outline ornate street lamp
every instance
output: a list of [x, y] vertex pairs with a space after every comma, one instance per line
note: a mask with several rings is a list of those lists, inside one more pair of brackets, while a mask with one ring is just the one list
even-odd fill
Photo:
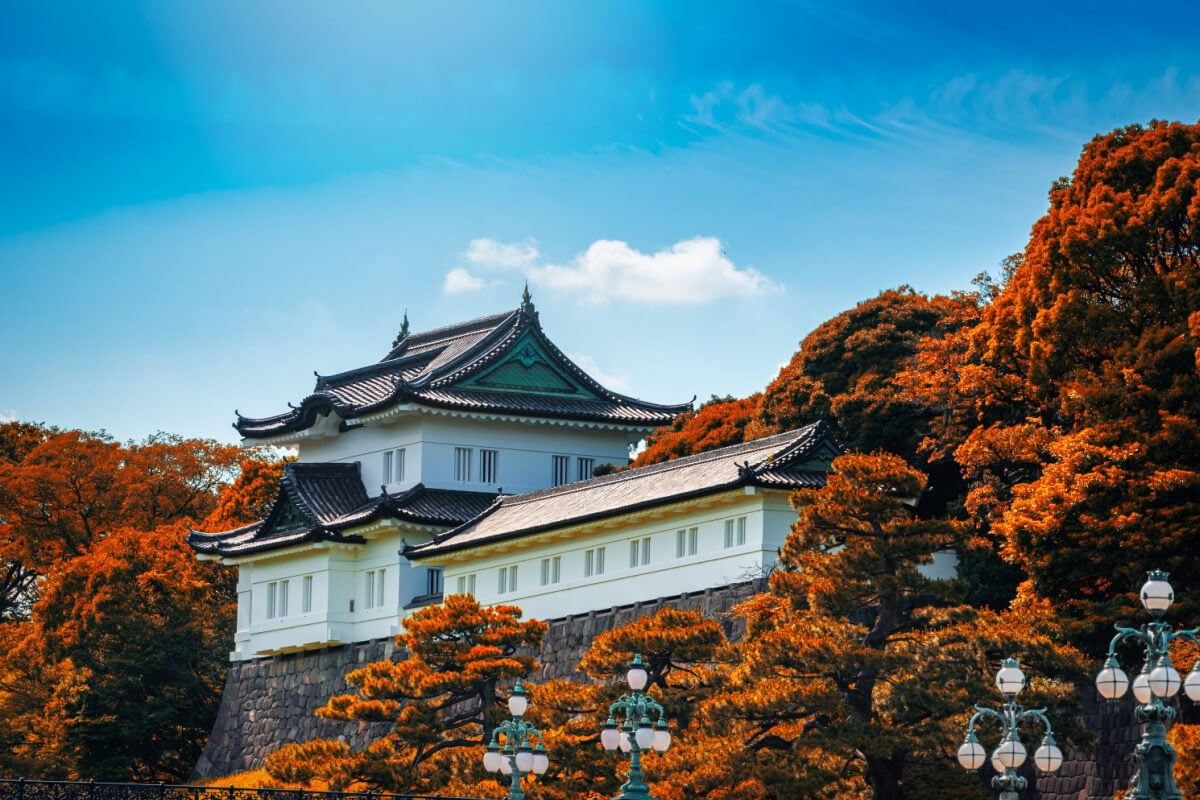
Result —
[[[623, 695], [611, 705], [609, 717], [601, 733], [601, 742], [604, 748], [611, 752], [619, 750], [630, 755], [629, 779], [621, 788], [621, 793], [613, 800], [656, 800], [649, 794], [641, 764], [641, 753], [650, 749], [662, 754], [670, 747], [671, 737], [664, 718], [662, 706], [644, 693], [649, 676], [641, 660], [637, 654], [625, 677], [632, 693]], [[654, 722], [649, 718], [654, 714]]]
[[1131, 685], [1138, 704], [1134, 714], [1145, 724], [1142, 738], [1135, 750], [1136, 769], [1126, 800], [1181, 800], [1183, 795], [1176, 785], [1173, 774], [1176, 752], [1166, 740], [1166, 725], [1175, 718], [1175, 709], [1164, 702], [1179, 692], [1181, 686], [1189, 699], [1200, 703], [1200, 659], [1182, 682], [1170, 659], [1170, 643], [1178, 639], [1187, 639], [1200, 646], [1196, 634], [1200, 629], [1174, 631], [1161, 619], [1175, 599], [1166, 571], [1152, 570], [1141, 588], [1140, 599], [1153, 618], [1153, 622], [1143, 624], [1139, 630], [1116, 625], [1117, 634], [1110, 644], [1105, 664], [1096, 677], [1097, 691], [1107, 700], [1115, 701], [1122, 697], [1130, 685], [1128, 675], [1122, 670], [1116, 657], [1116, 648], [1123, 641], [1132, 640], [1143, 644], [1145, 655], [1143, 666]]
[[959, 764], [967, 770], [978, 770], [988, 759], [988, 755], [975, 734], [976, 723], [985, 718], [996, 718], [1001, 728], [1001, 741], [990, 757], [991, 763], [999, 774], [992, 778], [992, 787], [1000, 792], [999, 800], [1017, 800], [1019, 792], [1027, 788], [1027, 780], [1016, 772], [1026, 759], [1027, 751], [1019, 736], [1019, 726], [1026, 721], [1038, 721], [1045, 727], [1045, 734], [1034, 755], [1034, 762], [1038, 769], [1045, 772], [1055, 772], [1062, 763], [1063, 755], [1054, 740], [1050, 723], [1043, 709], [1025, 710], [1014, 701], [1025, 685], [1025, 677], [1016, 658], [1003, 659], [1002, 665], [996, 676], [996, 686], [1006, 698], [1005, 704], [997, 710], [975, 705], [976, 712], [969, 722], [966, 736], [957, 753]]
[[521, 780], [526, 774], [544, 775], [549, 765], [548, 755], [543, 745], [541, 732], [522, 718], [529, 705], [528, 695], [518, 680], [508, 701], [511, 718], [500, 723], [493, 732], [492, 739], [483, 757], [483, 767], [490, 773], [500, 772], [503, 776], [512, 776], [508, 800], [522, 800], [526, 797], [521, 786]]

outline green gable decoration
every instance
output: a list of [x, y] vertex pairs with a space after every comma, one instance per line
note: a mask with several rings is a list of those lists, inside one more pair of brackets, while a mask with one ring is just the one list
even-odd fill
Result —
[[303, 530], [309, 527], [309, 523], [303, 516], [293, 502], [289, 501], [280, 514], [272, 528], [272, 532], [291, 532]]
[[570, 396], [575, 398], [598, 399], [594, 393], [586, 389], [567, 372], [556, 359], [550, 356], [533, 333], [529, 332], [522, 336], [512, 348], [507, 356], [496, 365], [461, 384], [461, 388], [472, 388], [481, 390]]

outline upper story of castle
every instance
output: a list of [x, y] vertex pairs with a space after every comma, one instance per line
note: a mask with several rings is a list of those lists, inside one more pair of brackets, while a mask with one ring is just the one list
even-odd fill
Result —
[[629, 448], [653, 428], [666, 424], [691, 404], [661, 405], [622, 395], [605, 388], [562, 353], [543, 331], [527, 291], [518, 309], [424, 332], [410, 333], [407, 318], [390, 349], [379, 362], [332, 375], [318, 375], [312, 393], [283, 413], [257, 419], [238, 414], [235, 424], [245, 443], [296, 447], [300, 462], [358, 463], [368, 496], [407, 491], [419, 484], [432, 489], [511, 494], [527, 492], [588, 478], [597, 465], [628, 463]]

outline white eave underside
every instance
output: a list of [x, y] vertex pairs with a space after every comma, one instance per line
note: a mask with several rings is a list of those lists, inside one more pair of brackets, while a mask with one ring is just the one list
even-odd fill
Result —
[[[514, 415], [495, 412], [485, 412], [435, 408], [406, 402], [381, 411], [355, 418], [345, 422], [349, 429], [370, 425], [411, 414], [449, 417], [488, 421], [504, 421], [532, 425], [541, 425], [567, 427], [582, 429], [597, 429], [644, 433], [658, 427], [650, 424], [638, 425], [623, 423]], [[278, 446], [300, 442], [305, 439], [333, 436], [321, 423], [302, 430], [267, 438], [242, 439], [243, 446], [267, 445]]]

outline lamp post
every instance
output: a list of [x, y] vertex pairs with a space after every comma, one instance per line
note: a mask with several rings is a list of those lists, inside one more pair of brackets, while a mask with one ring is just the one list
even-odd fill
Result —
[[[611, 752], [619, 750], [630, 755], [629, 777], [615, 800], [656, 800], [649, 794], [641, 764], [641, 753], [650, 749], [662, 754], [670, 747], [671, 737], [664, 718], [662, 706], [644, 693], [649, 677], [639, 655], [636, 655], [625, 677], [632, 693], [623, 695], [610, 706], [609, 718], [601, 732], [601, 742], [604, 748]], [[654, 722], [649, 718], [654, 714]]]
[[541, 775], [547, 771], [549, 764], [548, 755], [543, 745], [541, 732], [522, 718], [529, 705], [528, 695], [518, 680], [508, 701], [511, 718], [500, 723], [493, 732], [492, 738], [483, 757], [483, 767], [490, 773], [500, 772], [504, 776], [512, 776], [508, 800], [524, 800], [525, 796], [520, 783], [524, 776], [531, 773]]
[[1019, 726], [1026, 721], [1039, 721], [1046, 730], [1040, 745], [1034, 754], [1035, 765], [1044, 772], [1055, 772], [1062, 763], [1063, 755], [1054, 740], [1050, 723], [1043, 709], [1025, 710], [1014, 700], [1025, 685], [1025, 677], [1016, 658], [1006, 658], [996, 676], [997, 689], [1007, 698], [1005, 704], [997, 709], [975, 706], [976, 712], [969, 721], [966, 736], [956, 755], [960, 765], [969, 770], [976, 770], [985, 764], [987, 753], [975, 735], [976, 724], [986, 718], [995, 718], [1001, 727], [1001, 741], [991, 755], [991, 763], [999, 774], [992, 778], [992, 787], [999, 791], [999, 800], [1017, 800], [1019, 792], [1027, 788], [1027, 780], [1016, 772], [1026, 759], [1027, 752], [1019, 737]]
[[[1096, 677], [1096, 688], [1103, 698], [1114, 701], [1122, 697], [1130, 685], [1128, 675], [1122, 670], [1116, 657], [1116, 647], [1127, 639], [1143, 644], [1145, 657], [1141, 671], [1131, 684], [1138, 705], [1134, 713], [1145, 725], [1142, 738], [1135, 750], [1136, 771], [1131, 782], [1127, 800], [1181, 800], [1182, 794], [1175, 782], [1173, 772], [1176, 753], [1166, 739], [1166, 725], [1175, 718], [1175, 709], [1164, 702], [1181, 689], [1181, 680], [1171, 663], [1169, 649], [1172, 642], [1179, 639], [1189, 640], [1200, 646], [1196, 634], [1199, 629], [1172, 631], [1170, 625], [1161, 620], [1175, 598], [1165, 571], [1152, 570], [1140, 591], [1141, 602], [1154, 619], [1137, 629], [1114, 626], [1117, 632], [1109, 647], [1105, 664]], [[1182, 682], [1182, 687], [1188, 698], [1200, 703], [1200, 659]]]

